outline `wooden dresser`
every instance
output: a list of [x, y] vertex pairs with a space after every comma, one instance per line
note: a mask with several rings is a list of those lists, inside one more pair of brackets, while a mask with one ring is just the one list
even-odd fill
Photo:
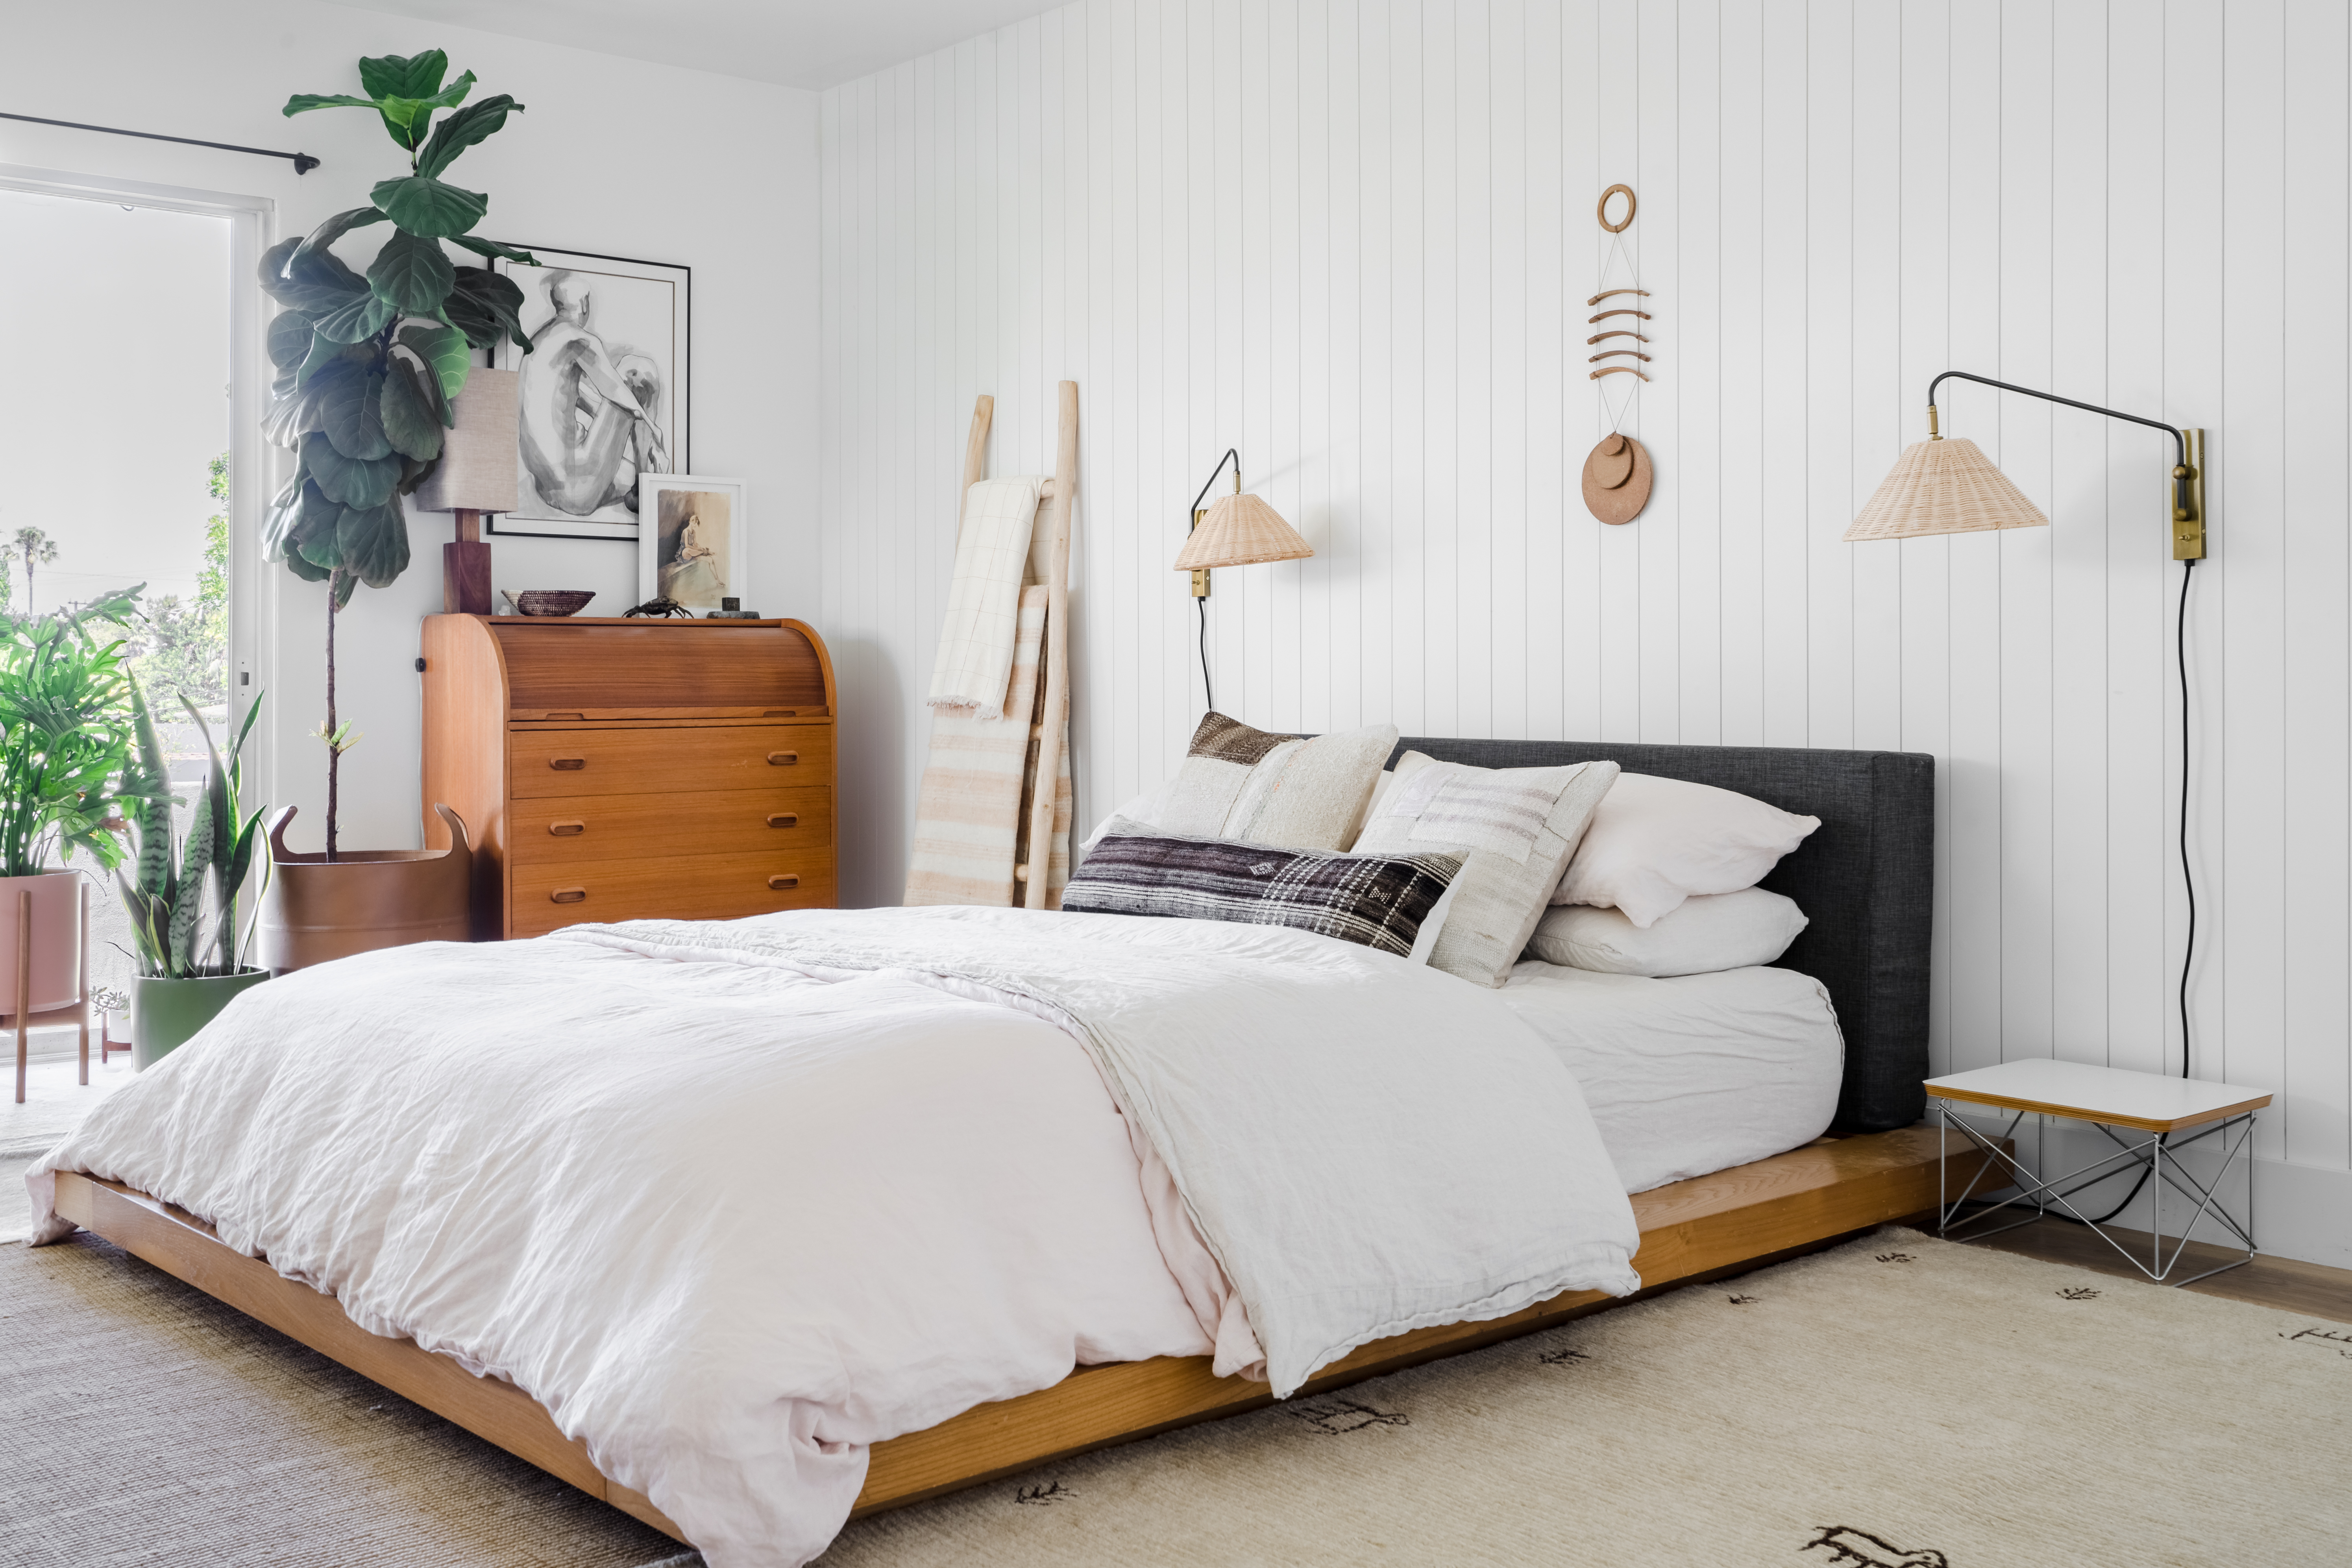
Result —
[[475, 841], [475, 940], [534, 937], [572, 923], [650, 918], [722, 919], [836, 903], [835, 689], [828, 652], [814, 630], [795, 620], [671, 621], [435, 615], [423, 621], [423, 802], [426, 847], [446, 847], [450, 835], [431, 809], [445, 801], [463, 817]]

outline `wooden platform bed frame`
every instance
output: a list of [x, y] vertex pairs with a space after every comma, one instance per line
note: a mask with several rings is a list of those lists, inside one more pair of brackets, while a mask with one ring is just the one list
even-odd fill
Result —
[[[1410, 739], [1399, 747], [1486, 767], [1547, 765], [1608, 756], [1633, 771], [1719, 784], [1822, 819], [1824, 826], [1764, 883], [1796, 899], [1812, 923], [1780, 963], [1822, 981], [1836, 1005], [1846, 1041], [1845, 1078], [1835, 1136], [1771, 1158], [1654, 1189], [1632, 1199], [1643, 1240], [1634, 1262], [1648, 1293], [1757, 1266], [1936, 1205], [1940, 1134], [1923, 1125], [1932, 811], [1932, 759], [1904, 753]], [[116, 1183], [61, 1172], [57, 1208], [72, 1222], [496, 1445], [684, 1542], [685, 1536], [642, 1494], [607, 1479], [535, 1399], [506, 1382], [475, 1377], [447, 1357], [358, 1328], [332, 1299], [225, 1246], [202, 1219]], [[1082, 1366], [1052, 1388], [975, 1407], [934, 1426], [875, 1444], [853, 1517], [909, 1503], [1073, 1455], [1271, 1404], [1265, 1384], [1213, 1376], [1206, 1356]], [[1360, 1347], [1305, 1385], [1311, 1394], [1530, 1332], [1620, 1303], [1594, 1292], [1569, 1292], [1501, 1319], [1423, 1329]], [[1983, 1157], [1953, 1134], [1953, 1168], [1965, 1182]]]

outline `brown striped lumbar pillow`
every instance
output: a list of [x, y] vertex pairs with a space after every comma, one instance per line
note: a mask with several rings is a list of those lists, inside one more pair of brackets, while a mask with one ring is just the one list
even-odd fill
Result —
[[1178, 773], [1154, 811], [1152, 826], [1170, 833], [1200, 838], [1266, 844], [1291, 849], [1339, 850], [1352, 843], [1374, 785], [1399, 736], [1394, 725], [1380, 725], [1310, 738], [1261, 731], [1213, 710], [1202, 718]]
[[1063, 910], [1197, 919], [1297, 928], [1407, 957], [1412, 952], [1420, 930], [1463, 865], [1462, 854], [1350, 855], [1173, 836], [1124, 818], [1114, 818], [1063, 893]]

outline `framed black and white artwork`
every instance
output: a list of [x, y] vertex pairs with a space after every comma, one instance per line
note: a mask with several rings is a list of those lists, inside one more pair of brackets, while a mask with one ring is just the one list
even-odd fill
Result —
[[640, 537], [639, 481], [644, 475], [680, 473], [689, 468], [690, 268], [520, 245], [541, 262], [535, 268], [501, 259], [495, 266], [523, 291], [520, 319], [535, 349], [530, 353], [503, 340], [493, 355], [496, 367], [519, 373], [519, 492], [514, 510], [490, 518], [492, 533], [635, 541]]
[[725, 597], [747, 597], [747, 510], [744, 480], [681, 474], [646, 474], [639, 479], [639, 512], [642, 521], [638, 542], [640, 601], [666, 598], [698, 614], [722, 608]]

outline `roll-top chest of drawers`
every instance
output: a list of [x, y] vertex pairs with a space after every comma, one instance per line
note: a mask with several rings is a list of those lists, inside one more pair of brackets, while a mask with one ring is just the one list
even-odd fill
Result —
[[798, 621], [658, 621], [440, 616], [424, 620], [424, 812], [427, 847], [446, 847], [448, 836], [431, 806], [446, 801], [467, 823], [475, 843], [474, 929], [477, 941], [537, 936], [572, 923], [649, 918], [719, 919], [835, 903], [835, 687], [828, 654], [814, 631]]

